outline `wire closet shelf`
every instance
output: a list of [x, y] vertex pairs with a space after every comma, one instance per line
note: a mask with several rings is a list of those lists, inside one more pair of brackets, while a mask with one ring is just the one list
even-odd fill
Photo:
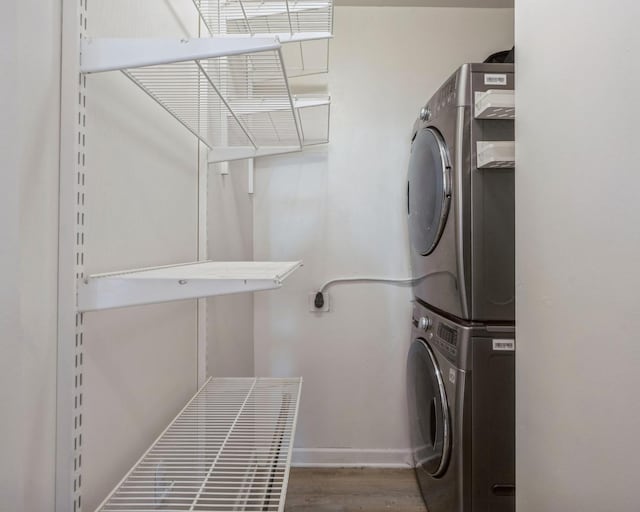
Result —
[[252, 378], [219, 378], [209, 379], [99, 507], [96, 512], [135, 511], [228, 511], [233, 510], [283, 512], [298, 410], [302, 379]]
[[255, 37], [276, 36], [280, 42], [284, 43], [283, 54], [288, 76], [293, 77], [328, 72], [328, 43], [333, 33], [333, 0], [326, 1], [312, 0], [193, 0], [203, 22], [211, 36], [224, 35], [241, 35]]
[[[210, 148], [213, 162], [295, 151], [302, 149], [302, 135], [281, 56], [281, 46], [275, 38], [236, 38], [232, 37], [182, 40], [84, 39], [82, 46], [82, 72], [87, 73], [120, 70], [191, 132]], [[269, 104], [269, 109], [255, 107], [260, 104]]]
[[333, 24], [333, 1], [303, 0], [192, 0], [211, 35], [228, 34], [248, 34], [252, 36], [266, 34], [278, 35], [282, 42], [304, 39], [317, 39], [331, 37]]

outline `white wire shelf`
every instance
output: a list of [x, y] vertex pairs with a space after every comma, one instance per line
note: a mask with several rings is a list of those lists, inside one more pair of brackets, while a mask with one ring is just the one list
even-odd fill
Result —
[[[280, 49], [280, 43], [272, 36], [268, 38], [225, 37], [182, 40], [130, 39], [89, 39], [82, 41], [81, 72], [88, 73], [120, 70], [192, 133], [212, 149], [232, 149], [238, 147], [249, 147], [257, 153], [262, 147], [302, 147], [302, 137], [294, 109]], [[277, 112], [253, 111], [250, 107], [259, 98], [278, 106]]]
[[312, 0], [193, 0], [202, 20], [212, 36], [228, 34], [256, 37], [276, 36], [283, 45], [282, 53], [288, 77], [294, 77], [328, 72], [329, 41], [333, 36], [333, 0], [326, 1]]
[[303, 146], [311, 146], [321, 144], [325, 144], [329, 142], [330, 127], [330, 118], [331, 98], [327, 95], [319, 97], [308, 95], [299, 95], [294, 98], [294, 105], [302, 135], [303, 142]]
[[97, 509], [96, 512], [136, 511], [140, 512], [165, 511], [250, 511], [283, 512], [302, 383], [302, 378], [283, 379], [263, 378], [219, 378], [209, 379]]
[[90, 311], [137, 305], [189, 299], [228, 294], [273, 289], [281, 287], [285, 279], [301, 266], [303, 262], [218, 262], [209, 261], [186, 264], [157, 267], [110, 273], [92, 275], [80, 281], [78, 285], [78, 311]]
[[[308, 146], [329, 143], [330, 96], [300, 95], [293, 97], [293, 104], [298, 120], [302, 136], [302, 146]], [[229, 148], [215, 148], [209, 151], [208, 159], [210, 163], [274, 155], [299, 151], [303, 148], [295, 146], [287, 147], [283, 146], [254, 148], [249, 146]], [[241, 114], [245, 109], [254, 112], [275, 113], [282, 109], [282, 105], [264, 98], [258, 98], [240, 105], [231, 104], [231, 108]]]
[[477, 144], [477, 169], [496, 168], [515, 168], [515, 141], [479, 141]]
[[513, 90], [488, 90], [487, 92], [475, 92], [475, 119], [485, 119], [502, 120], [515, 119], [515, 96]]
[[211, 35], [225, 34], [246, 34], [254, 36], [260, 34], [274, 34], [282, 38], [280, 42], [285, 42], [287, 37], [294, 35], [308, 39], [330, 38], [332, 34], [333, 22], [333, 1], [305, 0], [192, 0]]

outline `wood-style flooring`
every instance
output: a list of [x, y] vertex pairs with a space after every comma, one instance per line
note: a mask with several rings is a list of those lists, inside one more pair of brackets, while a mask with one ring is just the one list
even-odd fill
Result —
[[426, 512], [426, 508], [422, 500], [413, 469], [372, 469], [368, 468], [342, 469], [292, 468], [286, 499], [285, 512], [354, 512], [358, 511], [377, 512]]

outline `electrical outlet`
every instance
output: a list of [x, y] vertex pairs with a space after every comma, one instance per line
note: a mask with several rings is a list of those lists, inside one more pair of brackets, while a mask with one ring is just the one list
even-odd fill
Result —
[[329, 312], [330, 310], [330, 301], [328, 292], [323, 292], [324, 303], [322, 307], [318, 308], [315, 306], [315, 302], [317, 291], [315, 291], [308, 294], [308, 303], [309, 311], [314, 313]]

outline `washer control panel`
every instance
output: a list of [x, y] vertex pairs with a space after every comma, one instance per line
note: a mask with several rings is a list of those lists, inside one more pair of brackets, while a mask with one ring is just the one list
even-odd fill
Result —
[[414, 313], [412, 321], [415, 328], [423, 332], [426, 339], [437, 346], [440, 351], [451, 361], [455, 363], [458, 353], [458, 344], [459, 334], [456, 328], [449, 325], [439, 319], [435, 319], [426, 314], [418, 315]]
[[451, 355], [450, 359], [455, 360], [457, 355], [458, 339], [458, 331], [454, 328], [442, 322], [440, 322], [437, 327], [437, 331], [436, 342], [446, 355]]

